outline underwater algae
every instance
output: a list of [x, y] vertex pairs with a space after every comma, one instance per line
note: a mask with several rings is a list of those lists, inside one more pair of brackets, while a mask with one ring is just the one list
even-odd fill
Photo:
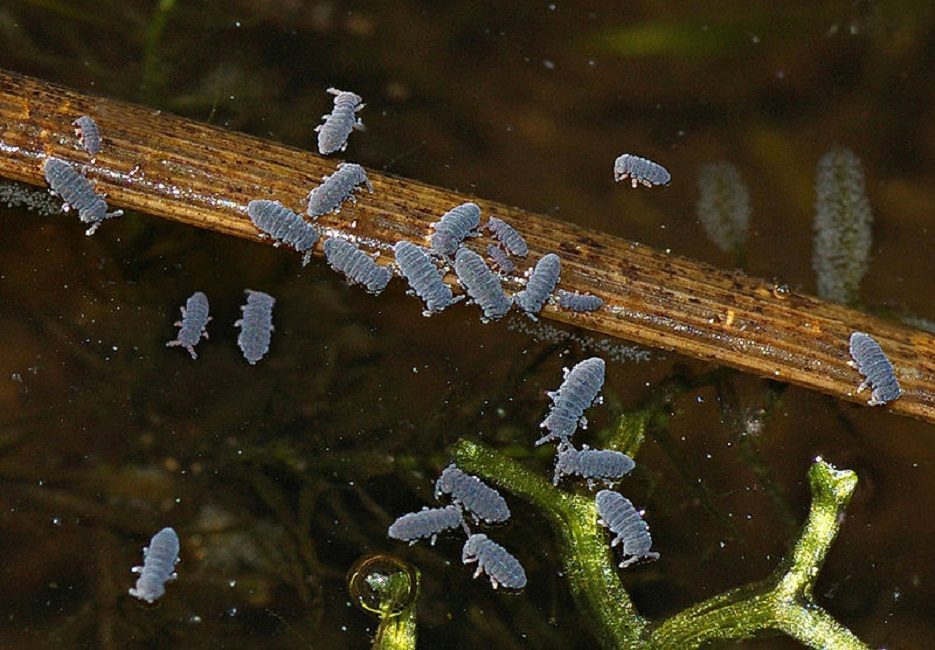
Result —
[[858, 483], [856, 472], [837, 469], [819, 457], [815, 459], [808, 473], [812, 499], [809, 515], [791, 552], [771, 577], [760, 582], [733, 589], [687, 609], [658, 624], [649, 621], [638, 613], [621, 582], [603, 530], [598, 527], [594, 500], [565, 492], [486, 445], [464, 439], [455, 443], [452, 454], [457, 464], [536, 506], [549, 521], [560, 538], [565, 573], [575, 599], [604, 648], [693, 648], [709, 642], [746, 639], [768, 632], [781, 632], [813, 648], [864, 648], [868, 647], [814, 601], [812, 590], [825, 557], [840, 528], [845, 509]]
[[[459, 467], [523, 499], [538, 509], [556, 533], [562, 564], [560, 574], [566, 576], [576, 608], [603, 648], [695, 648], [714, 642], [729, 642], [782, 633], [812, 648], [864, 648], [868, 647], [813, 600], [813, 588], [828, 552], [844, 521], [844, 513], [859, 481], [853, 470], [839, 470], [819, 456], [814, 459], [807, 474], [812, 498], [809, 513], [790, 550], [770, 577], [733, 588], [656, 622], [640, 613], [620, 578], [611, 544], [600, 522], [598, 508], [590, 491], [578, 494], [561, 489], [502, 452], [480, 442], [461, 437], [450, 449], [451, 458]], [[666, 430], [673, 398], [690, 387], [720, 382], [725, 370], [719, 369], [692, 380], [679, 375], [664, 383], [640, 409], [622, 414], [605, 444], [635, 458], [648, 435], [656, 439]], [[648, 553], [642, 559], [658, 559], [658, 553]]]
[[420, 588], [420, 574], [418, 569], [393, 556], [380, 554], [364, 557], [357, 561], [348, 574], [348, 589], [356, 604], [361, 608], [378, 616], [380, 621], [373, 645], [373, 650], [408, 650], [416, 647], [417, 634], [416, 621], [416, 609]]

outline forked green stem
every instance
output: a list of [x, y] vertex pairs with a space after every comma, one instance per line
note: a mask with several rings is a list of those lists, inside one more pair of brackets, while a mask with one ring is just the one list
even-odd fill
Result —
[[639, 615], [619, 579], [605, 532], [596, 525], [597, 515], [593, 499], [572, 495], [557, 488], [541, 477], [489, 447], [472, 441], [462, 439], [455, 443], [452, 454], [455, 464], [461, 469], [498, 485], [533, 504], [548, 518], [560, 537], [564, 567], [572, 593], [580, 612], [595, 623], [595, 629], [602, 644], [611, 648], [638, 648], [648, 621]]
[[813, 500], [808, 519], [793, 550], [771, 579], [728, 591], [679, 613], [655, 626], [638, 614], [621, 582], [604, 532], [599, 526], [593, 500], [564, 492], [495, 450], [477, 442], [461, 439], [453, 446], [453, 459], [460, 468], [495, 484], [534, 504], [547, 516], [560, 537], [565, 571], [578, 607], [591, 622], [601, 643], [608, 648], [693, 648], [712, 641], [737, 640], [772, 632], [782, 632], [813, 648], [844, 649], [868, 647], [812, 600], [812, 587], [829, 549], [840, 528], [841, 516], [857, 485], [857, 475], [850, 470], [838, 471], [819, 457], [808, 472]]
[[663, 623], [650, 634], [648, 646], [654, 648], [690, 648], [716, 640], [739, 640], [770, 631], [782, 632], [811, 647], [833, 649], [868, 648], [858, 638], [813, 601], [813, 586], [827, 553], [839, 530], [843, 513], [857, 485], [857, 475], [849, 470], [839, 471], [818, 457], [809, 470], [809, 479], [812, 501], [808, 519], [791, 553], [771, 578], [757, 584], [732, 590], [680, 612]]

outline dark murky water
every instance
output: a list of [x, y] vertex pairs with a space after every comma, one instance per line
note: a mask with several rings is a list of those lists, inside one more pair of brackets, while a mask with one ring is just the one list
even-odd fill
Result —
[[[579, 349], [535, 341], [502, 325], [482, 326], [473, 310], [458, 308], [428, 320], [397, 285], [378, 299], [346, 286], [318, 261], [302, 271], [293, 255], [136, 215], [108, 224], [90, 239], [75, 220], [1, 208], [0, 258], [0, 637], [3, 647], [367, 648], [375, 620], [349, 603], [344, 573], [363, 553], [393, 552], [421, 568], [420, 638], [423, 647], [591, 647], [586, 624], [574, 611], [548, 524], [527, 505], [512, 498], [514, 519], [495, 536], [524, 562], [531, 582], [520, 597], [498, 594], [460, 565], [457, 538], [409, 548], [386, 539], [386, 527], [397, 515], [431, 503], [432, 479], [447, 462], [446, 447], [464, 433], [474, 435], [548, 472], [550, 459], [528, 451], [562, 367], [586, 356]], [[331, 107], [323, 88], [333, 85], [363, 94], [367, 132], [353, 136], [347, 156], [363, 165], [535, 210], [727, 267], [733, 261], [709, 243], [694, 216], [698, 168], [724, 158], [737, 165], [751, 192], [753, 211], [746, 269], [814, 292], [810, 260], [815, 164], [834, 144], [852, 148], [864, 162], [875, 219], [872, 262], [860, 296], [869, 307], [933, 319], [932, 208], [935, 203], [934, 12], [925, 2], [796, 3], [776, 12], [741, 1], [676, 9], [669, 3], [522, 3], [418, 3], [268, 2], [183, 3], [168, 12], [161, 36], [152, 2], [10, 2], [0, 5], [0, 65], [90, 92], [136, 101], [294, 145], [311, 147], [318, 118]], [[756, 408], [776, 386], [732, 372], [718, 387], [700, 387], [677, 401], [667, 436], [648, 442], [622, 490], [645, 509], [662, 559], [624, 576], [641, 610], [658, 618], [725, 589], [768, 576], [794, 537], [808, 504], [805, 471], [815, 454], [860, 473], [860, 485], [816, 590], [821, 603], [873, 647], [916, 647], [935, 633], [933, 567], [935, 491], [931, 427], [793, 388], [783, 391], [761, 433], [750, 439], [724, 419], [717, 404], [733, 393], [742, 409]], [[616, 415], [645, 401], [666, 376], [702, 373], [704, 364], [658, 353], [650, 363], [609, 365], [607, 407], [593, 410], [593, 428], [612, 427]], [[155, 610], [126, 597], [142, 545], [165, 524], [183, 537], [181, 576]], [[242, 362], [232, 328], [246, 286], [278, 297], [272, 353], [255, 368]], [[209, 294], [215, 319], [198, 361], [166, 347], [181, 303], [196, 288]], [[669, 167], [675, 182], [665, 191], [629, 191], [610, 182], [612, 160], [625, 150], [649, 155]], [[795, 647], [772, 639], [749, 647]]]

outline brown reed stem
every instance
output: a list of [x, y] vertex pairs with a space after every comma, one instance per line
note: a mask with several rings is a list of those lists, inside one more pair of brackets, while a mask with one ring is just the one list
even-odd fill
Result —
[[[768, 282], [664, 253], [639, 244], [532, 213], [404, 179], [370, 171], [375, 193], [362, 195], [358, 203], [319, 220], [322, 226], [356, 236], [388, 262], [390, 245], [403, 238], [423, 242], [437, 216], [465, 200], [475, 200], [487, 215], [500, 217], [516, 226], [529, 242], [531, 253], [524, 267], [551, 250], [563, 257], [562, 288], [601, 295], [608, 307], [590, 315], [573, 315], [548, 305], [543, 317], [568, 322], [592, 331], [718, 363], [865, 404], [868, 395], [855, 393], [860, 378], [848, 363], [847, 339], [853, 330], [866, 331], [876, 338], [893, 362], [905, 393], [888, 407], [891, 411], [935, 423], [935, 336], [806, 295], [781, 291]], [[306, 193], [335, 168], [337, 160], [131, 104], [72, 91], [38, 79], [0, 70], [0, 176], [44, 186], [42, 162], [49, 154], [82, 164], [111, 204], [227, 234], [260, 241], [244, 210], [248, 201], [268, 197], [303, 213]], [[93, 162], [78, 146], [70, 122], [83, 113], [94, 117], [104, 137], [104, 149]], [[470, 246], [486, 245], [485, 238], [472, 240]]]

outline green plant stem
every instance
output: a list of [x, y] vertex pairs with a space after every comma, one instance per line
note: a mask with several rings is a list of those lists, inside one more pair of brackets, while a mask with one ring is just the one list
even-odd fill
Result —
[[453, 446], [453, 458], [459, 468], [498, 485], [538, 507], [547, 517], [560, 536], [565, 571], [572, 593], [581, 612], [592, 622], [602, 645], [611, 648], [638, 648], [647, 621], [638, 614], [619, 578], [605, 532], [596, 525], [597, 515], [593, 500], [569, 494], [556, 488], [552, 484], [496, 451], [479, 443], [462, 439]]
[[147, 26], [144, 37], [143, 53], [141, 69], [141, 78], [140, 95], [142, 99], [151, 100], [154, 94], [158, 92], [162, 85], [162, 73], [160, 69], [161, 61], [159, 49], [162, 38], [169, 16], [175, 8], [176, 0], [159, 0], [155, 11]]
[[745, 639], [766, 631], [781, 631], [812, 647], [832, 649], [868, 648], [861, 641], [814, 602], [812, 591], [815, 580], [840, 527], [841, 517], [857, 485], [857, 475], [849, 470], [840, 471], [818, 458], [809, 471], [812, 502], [808, 519], [792, 552], [771, 579], [727, 592], [676, 614], [651, 632], [647, 645], [652, 648], [692, 648], [708, 642]]
[[653, 413], [648, 409], [633, 412], [626, 413], [619, 418], [615, 431], [608, 441], [606, 448], [619, 451], [635, 459], [645, 439], [646, 429]]
[[565, 571], [577, 605], [594, 627], [600, 642], [606, 647], [628, 649], [632, 648], [689, 649], [714, 641], [739, 640], [770, 632], [782, 632], [813, 648], [850, 650], [868, 647], [813, 601], [813, 584], [841, 525], [842, 515], [857, 485], [857, 475], [851, 470], [840, 471], [818, 458], [809, 470], [812, 501], [808, 519], [791, 553], [770, 579], [734, 589], [685, 610], [654, 628], [636, 611], [620, 580], [603, 530], [596, 525], [597, 517], [593, 500], [566, 493], [495, 450], [477, 442], [461, 439], [452, 448], [453, 461], [462, 469], [495, 484], [532, 503], [544, 513], [560, 536]]
[[374, 650], [415, 650], [417, 638], [416, 614], [418, 599], [418, 595], [421, 585], [421, 577], [418, 569], [414, 569], [415, 586], [408, 583], [409, 576], [402, 574], [395, 574], [406, 580], [406, 584], [399, 587], [399, 591], [415, 589], [416, 593], [398, 615], [392, 613], [394, 603], [401, 596], [394, 594], [387, 594], [387, 599], [381, 614], [381, 619], [372, 648]]

